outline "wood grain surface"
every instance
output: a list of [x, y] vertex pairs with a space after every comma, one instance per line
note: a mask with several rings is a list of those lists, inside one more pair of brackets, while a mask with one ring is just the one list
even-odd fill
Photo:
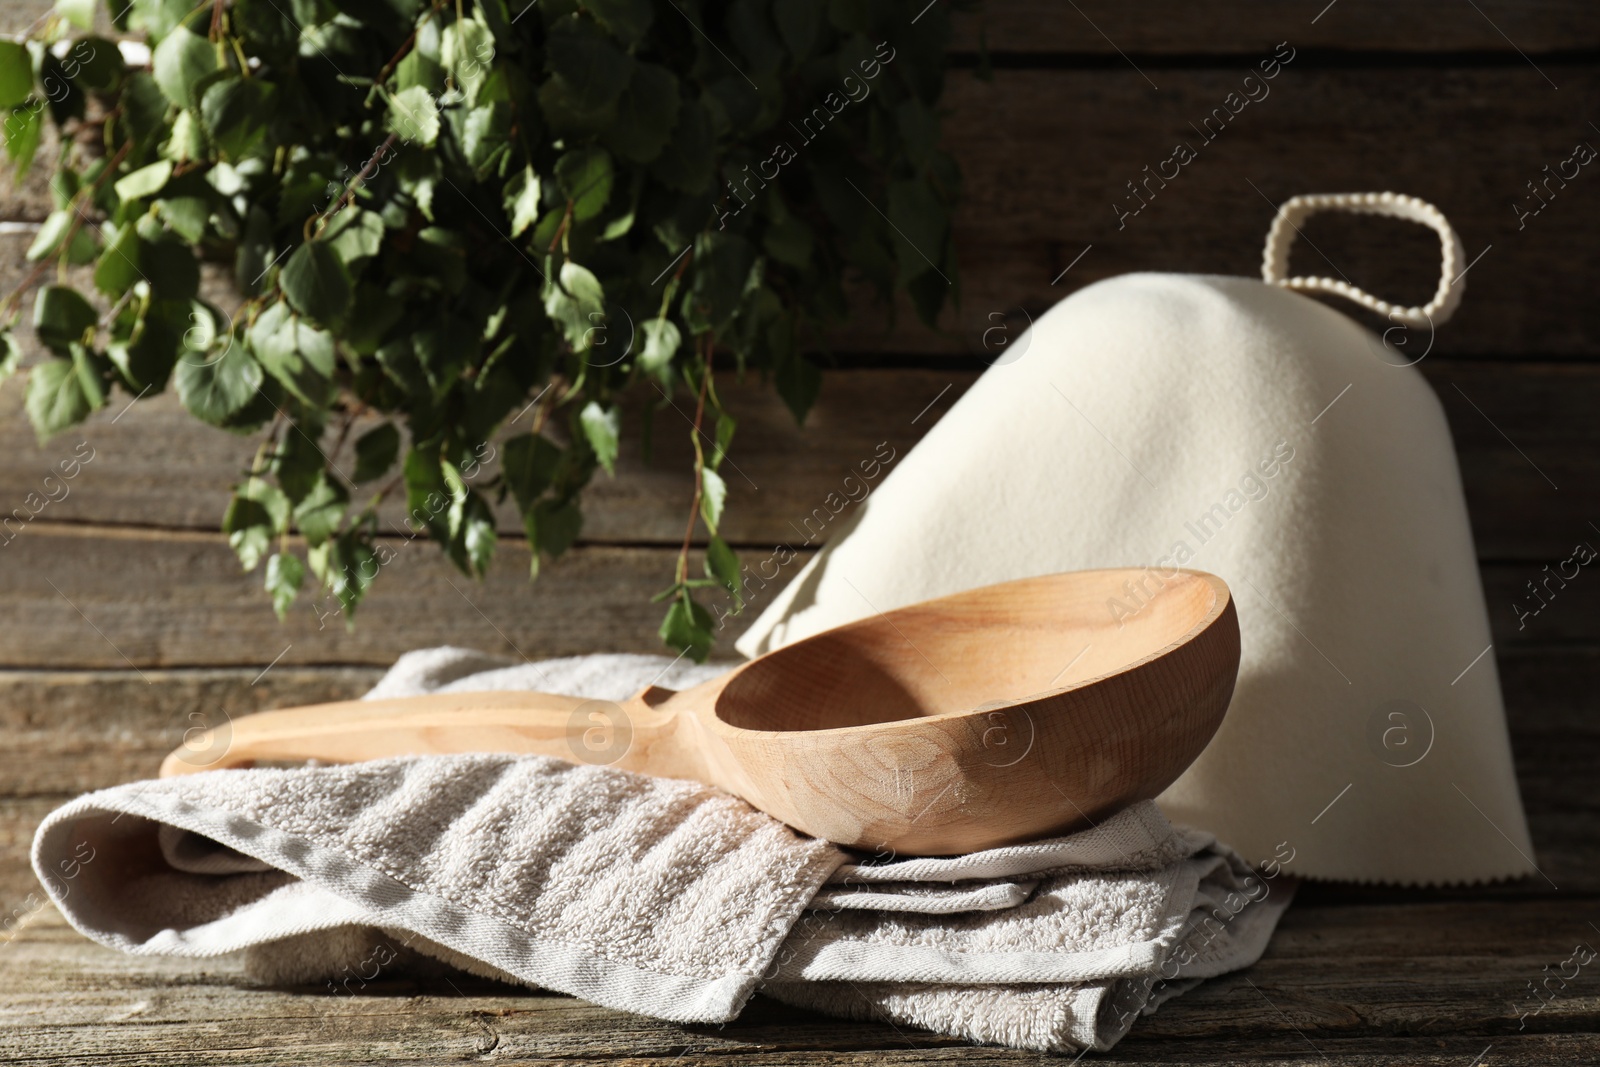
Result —
[[[306, 600], [280, 624], [259, 589], [260, 575], [243, 575], [221, 534], [49, 524], [39, 521], [6, 548], [6, 611], [27, 624], [14, 627], [0, 646], [0, 667], [125, 668], [264, 665], [275, 660], [292, 665], [343, 664], [386, 665], [407, 649], [450, 643], [531, 659], [606, 650], [657, 652], [658, 609], [647, 598], [669, 580], [675, 548], [595, 545], [573, 550], [528, 584], [526, 543], [503, 541], [487, 579], [477, 583], [456, 573], [431, 542], [382, 539], [393, 560], [380, 571], [351, 629], [329, 601]], [[1489, 563], [1482, 567], [1493, 635], [1499, 648], [1600, 643], [1600, 582], [1582, 572], [1534, 615], [1526, 583], [1547, 578], [1540, 564]], [[785, 566], [771, 565], [781, 577], [755, 593], [746, 613], [758, 612], [808, 557], [803, 552]], [[754, 614], [728, 617], [719, 655], [732, 656], [731, 641]], [[752, 552], [757, 563], [773, 557]], [[1464, 666], [1477, 650], [1465, 650]]]
[[[1600, 352], [1600, 304], [1591, 299], [1591, 281], [1600, 259], [1593, 223], [1600, 182], [1596, 166], [1567, 166], [1571, 180], [1549, 179], [1581, 142], [1600, 144], [1583, 103], [1600, 92], [1600, 71], [1588, 62], [1541, 62], [1557, 89], [1529, 64], [1331, 66], [1314, 54], [1296, 54], [1271, 81], [1247, 89], [1248, 60], [1222, 68], [1179, 66], [1158, 70], [1155, 89], [1131, 69], [1077, 66], [998, 70], [991, 83], [957, 70], [947, 86], [946, 144], [964, 168], [964, 191], [955, 233], [961, 264], [961, 302], [933, 335], [903, 308], [889, 330], [880, 311], [863, 302], [853, 328], [836, 332], [833, 345], [840, 354], [986, 355], [982, 337], [1001, 315], [1020, 323], [1086, 283], [1135, 270], [1258, 275], [1262, 244], [1277, 203], [1299, 193], [1390, 190], [1424, 197], [1445, 211], [1474, 260], [1462, 309], [1435, 339], [1439, 354], [1572, 357]], [[1344, 276], [1389, 300], [1421, 303], [1438, 281], [1438, 241], [1424, 228], [1392, 221], [1323, 217], [1309, 224], [1293, 261], [1295, 271]], [[0, 198], [0, 219], [38, 220], [50, 207], [42, 169], [21, 189]], [[18, 277], [30, 234], [0, 236], [0, 290]], [[1186, 166], [1164, 165], [1181, 142], [1196, 154]], [[1230, 114], [1229, 94], [1247, 91], [1261, 98]], [[1539, 195], [1527, 183], [1551, 180]]]
[[[1588, 416], [1600, 406], [1600, 363], [1520, 360], [1428, 359], [1419, 364], [1446, 410], [1455, 439], [1478, 550], [1483, 559], [1552, 562], [1567, 557], [1578, 540], [1600, 535], [1589, 523], [1600, 523], [1600, 423]], [[739, 546], [820, 544], [849, 514], [828, 512], [841, 499], [866, 496], [977, 378], [973, 370], [883, 369], [837, 371], [825, 376], [821, 400], [801, 428], [769, 387], [755, 378], [718, 387], [740, 424], [726, 475], [729, 490], [724, 536]], [[37, 521], [216, 530], [229, 494], [255, 452], [257, 437], [237, 437], [206, 426], [186, 414], [171, 393], [108, 406], [78, 429], [40, 445], [22, 415], [22, 390], [12, 383], [0, 390], [0, 484], [0, 522], [16, 507], [38, 510]], [[583, 540], [588, 543], [670, 545], [681, 539], [692, 486], [689, 435], [693, 401], [681, 397], [656, 413], [652, 463], [642, 462], [639, 441], [644, 403], [662, 401], [653, 390], [624, 403], [624, 434], [616, 478], [599, 473], [586, 494]], [[82, 442], [94, 455], [72, 479], [62, 480], [56, 465], [72, 460]], [[396, 500], [379, 510], [384, 529], [399, 533], [405, 508]], [[522, 529], [513, 507], [499, 508], [499, 529], [515, 536]], [[351, 470], [353, 443], [330, 458], [341, 470]], [[860, 464], [877, 459], [883, 474], [863, 480]], [[491, 460], [482, 477], [492, 478], [499, 465]]]
[[[335, 996], [320, 988], [252, 989], [229, 961], [165, 961], [124, 957], [86, 942], [44, 909], [0, 953], [0, 1024], [17, 1036], [6, 1050], [16, 1063], [197, 1064], [424, 1064], [477, 1061], [522, 1065], [617, 1060], [638, 1064], [820, 1064], [1065, 1063], [1065, 1058], [991, 1048], [972, 1048], [932, 1035], [876, 1023], [845, 1023], [757, 999], [737, 1022], [721, 1027], [684, 1027], [601, 1009], [569, 998], [534, 994], [466, 977], [420, 979], [397, 975], [374, 983], [359, 996]], [[1517, 998], [1529, 976], [1567, 957], [1576, 938], [1569, 901], [1521, 905], [1410, 902], [1402, 905], [1295, 904], [1262, 961], [1248, 972], [1210, 981], [1146, 1018], [1103, 1062], [1127, 1064], [1296, 1062], [1464, 1067], [1493, 1046], [1487, 1064], [1592, 1064], [1593, 1038], [1587, 1031], [1600, 1004], [1594, 989], [1573, 988], [1518, 1030]]]
[[[1299, 34], [1324, 49], [1366, 52], [1473, 52], [1504, 56], [1570, 53], [1600, 46], [1600, 36], [1585, 0], [1530, 0], [1524, 3], [1495, 2], [1476, 8], [1446, 0], [1413, 0], [1402, 5], [1375, 0], [1323, 0], [1263, 5], [1241, 0], [1221, 0], [1203, 7], [1175, 5], [1155, 12], [1108, 0], [1084, 0], [1064, 6], [1047, 0], [1009, 0], [985, 4], [954, 16], [953, 52], [972, 52], [984, 41], [995, 53], [1068, 53], [1076, 57], [1117, 56], [1121, 53], [1170, 54], [1189, 57], [1224, 56]], [[24, 32], [52, 11], [53, 0], [8, 0], [0, 10], [0, 34]], [[102, 10], [97, 21], [102, 33], [110, 30]]]

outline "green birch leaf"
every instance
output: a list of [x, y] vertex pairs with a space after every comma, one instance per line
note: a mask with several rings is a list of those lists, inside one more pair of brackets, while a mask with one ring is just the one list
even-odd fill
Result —
[[[119, 84], [127, 69], [115, 43], [100, 37], [85, 36], [76, 40], [68, 56], [78, 64], [74, 77], [82, 88], [98, 93], [108, 93]], [[85, 0], [92, 6], [93, 0]]]
[[0, 40], [0, 108], [8, 109], [17, 107], [25, 103], [33, 91], [32, 61], [23, 45], [10, 40]]
[[580, 221], [595, 217], [604, 209], [612, 191], [614, 172], [613, 162], [609, 154], [599, 148], [586, 148], [568, 152], [560, 157], [555, 164], [555, 175], [563, 195], [573, 203], [573, 218]]
[[540, 179], [531, 167], [525, 167], [506, 185], [504, 197], [505, 211], [511, 222], [511, 237], [518, 237], [538, 220], [541, 192]]
[[85, 114], [85, 94], [67, 70], [67, 62], [47, 48], [39, 57], [39, 79], [51, 117], [59, 128], [73, 119], [82, 119]]
[[357, 461], [353, 478], [356, 483], [368, 482], [385, 474], [394, 463], [398, 455], [400, 443], [400, 435], [394, 424], [387, 422], [362, 435], [357, 441], [355, 447]]
[[127, 75], [122, 84], [120, 101], [130, 133], [140, 141], [157, 142], [166, 134], [166, 118], [168, 111], [168, 103], [152, 75], [143, 71], [136, 71]]
[[720, 413], [717, 418], [715, 435], [716, 446], [711, 457], [706, 461], [713, 470], [720, 468], [720, 464], [727, 454], [737, 427], [736, 420], [724, 413]]
[[203, 421], [215, 425], [220, 425], [241, 410], [254, 399], [264, 380], [262, 369], [239, 345], [233, 345], [218, 356], [204, 361], [189, 358], [178, 361], [173, 376], [180, 400], [189, 412]]
[[25, 105], [12, 109], [4, 124], [4, 139], [7, 153], [14, 165], [14, 180], [19, 184], [30, 169], [42, 137], [42, 109]]
[[225, 513], [222, 528], [244, 571], [253, 571], [270, 548], [273, 533], [267, 509], [261, 503], [236, 491]]
[[561, 555], [573, 544], [581, 530], [582, 514], [574, 503], [557, 504], [550, 501], [540, 501], [535, 506], [530, 516], [525, 516], [525, 525], [537, 534], [533, 539], [539, 550], [553, 557]]
[[97, 410], [105, 404], [108, 385], [107, 372], [110, 368], [109, 360], [81, 344], [69, 345], [74, 371], [92, 410]]
[[247, 334], [249, 347], [263, 369], [303, 402], [320, 409], [329, 402], [335, 366], [335, 353], [332, 335], [316, 328], [292, 314], [286, 302], [278, 302], [259, 315]]
[[180, 108], [196, 107], [200, 102], [197, 92], [201, 81], [217, 70], [216, 51], [206, 39], [181, 26], [168, 34], [155, 49], [152, 58], [152, 70], [156, 83], [170, 103]]
[[304, 583], [305, 566], [297, 556], [287, 553], [274, 553], [268, 560], [265, 575], [264, 588], [271, 597], [275, 613], [282, 622]]
[[604, 322], [604, 295], [600, 283], [593, 273], [579, 264], [570, 261], [562, 264], [556, 279], [545, 285], [544, 304], [547, 316], [559, 326], [568, 344], [575, 350], [584, 350], [589, 347], [590, 331]]
[[670, 318], [649, 319], [639, 325], [642, 341], [639, 357], [640, 368], [664, 381], [670, 381], [670, 365], [679, 348], [681, 341], [680, 330]]
[[178, 197], [157, 201], [157, 211], [162, 220], [189, 245], [198, 245], [204, 236], [211, 212], [210, 205], [200, 197]]
[[742, 582], [737, 555], [723, 539], [713, 535], [708, 545], [704, 561], [704, 567], [707, 575], [721, 583], [735, 599], [735, 614], [742, 608]]
[[502, 444], [502, 468], [507, 484], [521, 512], [527, 513], [533, 506], [535, 500], [548, 488], [555, 476], [562, 456], [562, 450], [543, 436], [529, 433], [515, 436]]
[[697, 235], [693, 254], [695, 258], [692, 284], [684, 302], [686, 317], [693, 332], [713, 331], [723, 333], [739, 309], [757, 259], [756, 252], [749, 242], [732, 233], [712, 230]]
[[570, 93], [572, 105], [583, 112], [592, 112], [615, 102], [627, 84], [632, 72], [633, 60], [592, 23], [575, 14], [560, 19], [550, 28], [546, 50], [548, 67], [563, 83]]
[[10, 329], [0, 331], [0, 383], [4, 382], [20, 369], [23, 353], [22, 347]]
[[552, 75], [539, 89], [538, 98], [541, 116], [552, 132], [563, 137], [580, 137], [594, 135], [603, 131], [615, 120], [617, 100], [611, 99], [592, 107], [584, 107], [585, 98], [580, 89], [574, 87], [558, 75]]
[[193, 299], [198, 293], [200, 273], [198, 260], [193, 249], [179, 240], [171, 238], [152, 240], [147, 229], [139, 234], [146, 241], [141, 250], [141, 269], [157, 296], [183, 300]]
[[890, 183], [888, 191], [888, 219], [891, 225], [900, 280], [905, 283], [929, 271], [937, 271], [936, 264], [945, 246], [945, 209], [930, 186], [920, 181], [899, 181]]
[[187, 109], [180, 112], [173, 122], [170, 135], [162, 148], [162, 154], [179, 163], [198, 161], [206, 155], [205, 128], [195, 109]]
[[717, 532], [726, 502], [727, 488], [725, 481], [708, 466], [701, 471], [701, 492], [700, 511], [708, 529], [714, 536]]
[[493, 514], [482, 497], [475, 493], [469, 493], [465, 499], [459, 524], [459, 535], [470, 575], [481, 578], [485, 574], [492, 560], [497, 540]]
[[435, 144], [440, 130], [440, 120], [436, 102], [426, 89], [420, 86], [414, 86], [397, 92], [390, 98], [387, 123], [387, 129], [396, 134], [401, 141], [432, 148]]
[[319, 442], [321, 434], [320, 427], [291, 421], [283, 429], [277, 449], [269, 466], [285, 496], [293, 504], [298, 504], [315, 488], [326, 468], [326, 461]]
[[368, 540], [352, 531], [348, 531], [327, 543], [331, 548], [328, 554], [326, 571], [328, 587], [339, 601], [348, 627], [353, 627], [355, 611], [378, 573], [380, 562], [374, 549]]
[[351, 279], [337, 252], [327, 242], [311, 241], [302, 244], [289, 258], [280, 275], [279, 284], [293, 309], [326, 324], [338, 321], [349, 307], [353, 294]]
[[296, 526], [309, 545], [316, 546], [334, 536], [343, 517], [349, 500], [348, 491], [324, 470], [316, 483], [295, 508], [293, 514]]
[[425, 529], [433, 531], [436, 536], [444, 531], [444, 524], [450, 495], [444, 479], [438, 441], [414, 444], [407, 454], [403, 470], [407, 505], [407, 524], [411, 531], [420, 532]]
[[460, 139], [468, 161], [480, 177], [486, 176], [485, 172], [501, 151], [509, 149], [510, 108], [503, 103], [496, 102], [481, 105], [471, 109], [461, 124]]
[[58, 346], [81, 341], [86, 333], [94, 328], [97, 322], [97, 316], [93, 308], [76, 290], [66, 286], [47, 286], [40, 290], [35, 301], [34, 325], [41, 341], [47, 345]]
[[154, 298], [145, 304], [127, 341], [113, 340], [107, 347], [107, 355], [122, 377], [126, 388], [136, 395], [146, 390], [159, 391], [164, 388], [178, 360], [203, 362], [217, 339], [213, 316], [204, 305]]
[[125, 225], [111, 237], [100, 257], [93, 276], [96, 289], [112, 298], [119, 297], [143, 278], [141, 263], [143, 242], [134, 225]]
[[585, 436], [593, 449], [599, 462], [609, 475], [615, 476], [614, 467], [618, 452], [620, 433], [620, 409], [614, 406], [608, 409], [604, 408], [597, 402], [590, 401], [581, 412], [580, 420]]
[[768, 202], [776, 208], [763, 236], [763, 249], [775, 259], [784, 264], [803, 270], [810, 266], [814, 248], [813, 232], [803, 221], [783, 207], [781, 197], [772, 197]]
[[680, 105], [678, 79], [669, 69], [652, 63], [638, 63], [635, 68], [628, 87], [619, 101], [615, 121], [604, 134], [605, 145], [620, 158], [635, 163], [648, 163], [658, 158], [671, 138]]
[[72, 234], [71, 244], [66, 251], [68, 264], [77, 265], [88, 262], [94, 258], [97, 251], [93, 234], [85, 227], [79, 226], [74, 233], [73, 221], [76, 213], [65, 210], [57, 210], [47, 217], [25, 255], [26, 259], [34, 262], [54, 256], [60, 252], [68, 234]]
[[649, 0], [586, 0], [584, 6], [607, 31], [630, 47], [641, 43], [653, 20], [654, 11]]
[[445, 71], [436, 57], [430, 57], [418, 48], [413, 48], [396, 67], [394, 76], [395, 88], [400, 91], [420, 86], [433, 96], [445, 90]]
[[695, 662], [704, 662], [708, 657], [714, 641], [714, 620], [708, 611], [692, 599], [686, 589], [672, 601], [658, 632], [664, 644], [670, 648], [689, 655]]
[[478, 91], [489, 73], [494, 56], [493, 37], [488, 27], [474, 18], [455, 20], [443, 30], [441, 38], [441, 59], [469, 100], [476, 101]]
[[265, 512], [267, 525], [274, 536], [288, 532], [291, 506], [287, 497], [281, 489], [262, 477], [254, 476], [235, 489], [237, 494], [260, 505]]
[[275, 109], [276, 88], [260, 78], [225, 77], [218, 81], [211, 82], [204, 88], [199, 109], [200, 120], [207, 134], [222, 156], [235, 161], [243, 160], [258, 147], [264, 139]]
[[25, 410], [41, 443], [60, 431], [83, 421], [94, 408], [71, 359], [54, 359], [35, 365], [30, 371], [25, 403]]
[[377, 255], [381, 248], [385, 232], [383, 220], [377, 213], [347, 206], [329, 225], [321, 236], [347, 270], [362, 261]]
[[820, 394], [821, 382], [821, 371], [810, 360], [797, 354], [792, 354], [775, 368], [773, 379], [778, 393], [795, 418], [797, 424], [803, 424], [806, 416]]
[[[390, 329], [399, 321], [405, 309], [399, 300], [373, 285], [362, 285], [357, 287], [351, 310], [344, 326], [343, 339], [350, 350], [362, 356], [376, 356]], [[377, 361], [380, 367], [384, 366], [382, 359]]]

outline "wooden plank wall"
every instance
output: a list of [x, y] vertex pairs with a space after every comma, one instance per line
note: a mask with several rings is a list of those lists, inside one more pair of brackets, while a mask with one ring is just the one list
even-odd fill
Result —
[[[1396, 189], [1434, 201], [1453, 219], [1473, 260], [1463, 311], [1439, 333], [1421, 367], [1442, 398], [1457, 440], [1519, 752], [1540, 843], [1577, 885], [1600, 886], [1594, 860], [1558, 829], [1576, 801], [1548, 768], [1596, 751], [1592, 693], [1600, 676], [1600, 578], [1576, 580], [1546, 612], [1520, 629], [1510, 605], [1524, 584], [1582, 540], [1599, 540], [1600, 304], [1592, 295], [1600, 259], [1600, 169], [1529, 191], [1583, 142], [1600, 145], [1588, 108], [1600, 86], [1600, 21], [1582, 0], [1522, 4], [1343, 0], [1280, 4], [1140, 5], [990, 0], [983, 15], [961, 18], [948, 94], [947, 142], [966, 172], [966, 198], [959, 220], [963, 301], [936, 335], [902, 313], [890, 331], [869, 315], [839, 337], [821, 401], [807, 428], [797, 429], [760, 383], [728, 387], [742, 424], [732, 459], [729, 535], [748, 550], [805, 540], [794, 528], [883, 440], [903, 455], [975, 378], [986, 362], [981, 333], [1000, 316], [1013, 323], [1093, 281], [1136, 269], [1254, 274], [1275, 203], [1298, 192]], [[663, 415], [657, 464], [646, 469], [630, 448], [616, 478], [595, 485], [583, 544], [528, 586], [525, 551], [510, 520], [493, 575], [480, 586], [458, 576], [425, 543], [400, 546], [353, 631], [304, 604], [281, 626], [216, 532], [226, 488], [253, 451], [251, 442], [200, 427], [167, 396], [114, 404], [79, 431], [39, 446], [21, 416], [21, 382], [0, 387], [0, 515], [22, 505], [53, 465], [83, 445], [94, 454], [69, 487], [0, 548], [0, 728], [34, 735], [54, 756], [4, 766], [10, 807], [0, 814], [0, 849], [18, 858], [36, 815], [66, 793], [147, 772], [195, 715], [355, 692], [404, 649], [447, 642], [532, 658], [604, 649], [657, 651], [651, 592], [665, 584], [689, 499], [686, 427]], [[1341, 273], [1389, 298], [1421, 302], [1433, 286], [1438, 251], [1428, 232], [1366, 220], [1316, 220], [1295, 260], [1301, 272]], [[13, 285], [49, 194], [39, 177], [0, 196], [0, 286]], [[1194, 128], [1272, 54], [1287, 57], [1269, 89], [1207, 143]], [[1199, 150], [1180, 175], [1136, 201], [1127, 188], [1184, 143]], [[28, 0], [0, 9], [0, 31], [18, 32], [48, 5]], [[980, 39], [991, 49], [993, 80], [978, 79]]]
[[[1521, 782], [1543, 877], [1497, 886], [1417, 890], [1305, 885], [1262, 963], [1209, 983], [1144, 1021], [1113, 1055], [1119, 1062], [1592, 1063], [1597, 1000], [1589, 972], [1530, 1018], [1531, 985], [1590, 934], [1600, 896], [1599, 802], [1590, 787], [1600, 755], [1600, 580], [1585, 571], [1524, 626], [1511, 608], [1526, 584], [1584, 540], [1600, 546], [1600, 302], [1592, 296], [1600, 250], [1600, 170], [1540, 186], [1581, 141], [1600, 147], [1600, 14], [1589, 0], [1216, 0], [1210, 4], [991, 0], [957, 26], [946, 131], [966, 173], [967, 199], [958, 222], [964, 302], [933, 335], [904, 313], [889, 331], [868, 315], [841, 336], [820, 404], [802, 431], [758, 383], [727, 388], [742, 424], [731, 461], [728, 534], [749, 552], [806, 541], [805, 518], [880, 441], [904, 455], [985, 367], [984, 329], [1019, 322], [1090, 282], [1137, 269], [1254, 274], [1275, 202], [1299, 192], [1391, 189], [1432, 199], [1453, 220], [1473, 258], [1463, 311], [1435, 337], [1421, 368], [1442, 399], [1461, 459]], [[216, 531], [225, 494], [254, 445], [195, 424], [169, 396], [113, 406], [76, 432], [40, 447], [22, 418], [20, 381], [0, 386], [0, 915], [29, 908], [28, 842], [41, 817], [71, 794], [148, 774], [187, 729], [255, 710], [357, 693], [404, 649], [447, 642], [532, 658], [605, 649], [655, 651], [656, 610], [645, 599], [666, 580], [688, 503], [686, 424], [668, 411], [657, 424], [658, 463], [643, 467], [631, 436], [617, 477], [593, 487], [584, 541], [531, 587], [514, 520], [486, 583], [464, 581], [429, 546], [400, 540], [354, 630], [304, 604], [281, 626]], [[471, 981], [386, 983], [380, 995], [348, 999], [250, 987], [226, 961], [133, 960], [90, 945], [42, 908], [8, 945], [1, 1048], [30, 1063], [199, 1062], [209, 1048], [239, 1064], [587, 1056], [767, 1063], [1035, 1062], [1037, 1058], [867, 1023], [833, 1023], [758, 1001], [735, 1027], [689, 1029]], [[1428, 232], [1358, 219], [1315, 220], [1295, 258], [1300, 272], [1341, 273], [1391, 299], [1421, 303], [1433, 287], [1437, 250]], [[0, 292], [14, 284], [50, 193], [38, 175], [18, 190], [0, 183]], [[1207, 142], [1194, 130], [1264, 57], [1293, 54], [1269, 88]], [[2, 522], [79, 443], [93, 455], [59, 498], [11, 535]], [[1133, 201], [1127, 189], [1182, 142], [1199, 149], [1177, 177]], [[17, 33], [50, 8], [50, 0], [3, 0], [0, 32]], [[975, 78], [982, 41], [991, 49], [993, 81]]]

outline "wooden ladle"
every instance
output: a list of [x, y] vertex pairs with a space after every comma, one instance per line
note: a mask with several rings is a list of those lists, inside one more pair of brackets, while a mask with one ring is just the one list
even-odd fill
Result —
[[[1059, 574], [995, 585], [886, 612], [797, 641], [681, 693], [653, 686], [620, 703], [530, 692], [468, 692], [328, 704], [247, 715], [173, 752], [162, 765], [162, 776], [269, 761], [354, 761], [403, 755], [476, 752], [532, 753], [715, 785], [808, 834], [853, 847], [912, 855], [952, 855], [1066, 832], [1163, 790], [1198, 756], [1220, 725], [1232, 695], [1239, 659], [1239, 630], [1229, 590], [1219, 578], [1203, 572], [1114, 569]], [[219, 750], [223, 755], [200, 763], [194, 753]]]

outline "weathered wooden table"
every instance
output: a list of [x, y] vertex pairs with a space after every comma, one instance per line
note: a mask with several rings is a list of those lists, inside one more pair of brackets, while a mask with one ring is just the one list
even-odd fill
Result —
[[[1600, 545], [1600, 210], [1600, 176], [1550, 180], [1580, 141], [1600, 144], [1591, 106], [1600, 87], [1600, 15], [1585, 0], [1249, 3], [1131, 5], [990, 0], [985, 31], [996, 72], [976, 79], [978, 20], [967, 16], [954, 43], [947, 139], [965, 168], [963, 303], [942, 337], [921, 331], [908, 313], [886, 334], [864, 325], [845, 337], [810, 426], [800, 432], [758, 384], [727, 389], [740, 422], [725, 533], [755, 560], [783, 542], [805, 555], [849, 516], [830, 509], [845, 472], [886, 445], [902, 456], [992, 359], [997, 336], [1084, 283], [1137, 268], [1254, 274], [1273, 203], [1298, 192], [1395, 189], [1437, 202], [1459, 228], [1473, 260], [1464, 310], [1436, 339], [1410, 338], [1446, 409], [1461, 457], [1523, 789], [1542, 875], [1514, 885], [1427, 890], [1306, 885], [1259, 965], [1200, 987], [1143, 1022], [1107, 1059], [1127, 1063], [1600, 1064], [1600, 963], [1563, 967], [1579, 943], [1600, 947], [1600, 580], [1586, 567], [1534, 615], [1527, 587], [1582, 541]], [[837, 1022], [760, 1001], [727, 1028], [684, 1028], [477, 981], [384, 982], [355, 997], [249, 986], [230, 964], [133, 960], [86, 942], [43, 905], [25, 857], [41, 815], [79, 791], [148, 775], [187, 728], [242, 711], [356, 694], [404, 649], [449, 642], [531, 658], [603, 650], [654, 651], [655, 608], [645, 600], [667, 577], [688, 504], [687, 442], [657, 419], [657, 464], [645, 469], [627, 443], [618, 477], [595, 485], [583, 542], [530, 587], [514, 515], [490, 579], [477, 586], [452, 573], [429, 546], [402, 542], [352, 632], [325, 606], [303, 605], [281, 626], [215, 531], [226, 490], [254, 445], [204, 429], [163, 396], [101, 411], [81, 433], [35, 445], [15, 382], [0, 390], [0, 515], [21, 504], [81, 441], [94, 451], [64, 499], [53, 500], [0, 544], [0, 1028], [0, 1062], [54, 1064], [546, 1062], [611, 1058], [642, 1062], [825, 1063], [1040, 1060], [879, 1024]], [[1314, 221], [1300, 269], [1341, 271], [1382, 295], [1422, 303], [1438, 260], [1430, 235], [1358, 219]], [[0, 290], [14, 284], [48, 193], [36, 181], [0, 199]], [[1236, 111], [1213, 138], [1196, 130], [1283, 41], [1292, 52], [1265, 96]], [[1181, 141], [1199, 148], [1175, 178], [1131, 192]], [[7, 0], [0, 30], [22, 30], [45, 5], [43, 0]]]
[[[6, 795], [0, 802], [0, 897], [18, 917], [0, 948], [0, 1062], [70, 1064], [539, 1062], [602, 1058], [691, 1063], [933, 1062], [955, 1058], [1015, 1062], [1037, 1060], [1037, 1055], [968, 1046], [890, 1025], [840, 1022], [758, 1000], [738, 1022], [722, 1028], [682, 1027], [463, 977], [434, 981], [381, 980], [354, 997], [326, 990], [253, 988], [230, 963], [134, 959], [79, 937], [43, 899], [26, 866], [26, 843], [43, 812], [77, 790], [147, 774], [192, 712], [207, 714], [357, 691], [375, 675], [370, 669], [277, 667], [256, 683], [234, 670], [9, 673], [0, 710]], [[1518, 765], [1542, 869], [1555, 884], [1536, 878], [1515, 885], [1423, 891], [1304, 885], [1262, 962], [1244, 972], [1206, 983], [1140, 1023], [1109, 1058], [1117, 1062], [1230, 1063], [1264, 1059], [1335, 1063], [1475, 1064], [1535, 1064], [1600, 1063], [1600, 960], [1578, 970], [1562, 966], [1578, 942], [1600, 947], [1600, 866], [1596, 862], [1594, 777], [1600, 734], [1591, 720], [1597, 653], [1585, 649], [1506, 657]]]

